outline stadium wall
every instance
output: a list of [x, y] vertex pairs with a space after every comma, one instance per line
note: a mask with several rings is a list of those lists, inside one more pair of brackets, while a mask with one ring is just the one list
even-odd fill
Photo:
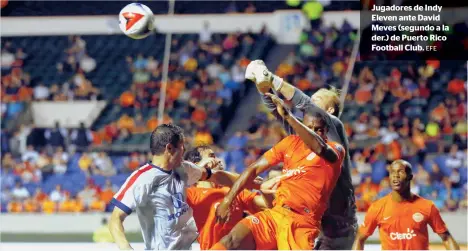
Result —
[[[56, 236], [61, 234], [71, 236], [69, 235], [83, 236], [91, 233], [99, 227], [103, 217], [109, 218], [110, 214], [101, 213], [81, 214], [65, 214], [60, 214], [47, 215], [39, 214], [2, 214], [0, 218], [1, 224], [0, 232], [3, 240], [8, 241], [9, 238], [5, 239], [6, 236], [17, 236], [26, 235], [34, 236], [37, 234], [48, 234]], [[442, 213], [442, 216], [455, 239], [460, 243], [467, 244], [467, 213]], [[127, 232], [133, 232], [136, 236], [140, 231], [139, 223], [136, 215], [130, 215], [124, 223], [124, 226]], [[440, 242], [440, 238], [430, 230], [430, 242]], [[372, 241], [377, 241], [380, 239], [376, 230], [369, 240]], [[363, 222], [365, 214], [360, 213], [358, 216], [359, 223]]]
[[[159, 32], [164, 33], [170, 32], [175, 33], [197, 33], [204, 27], [205, 21], [209, 23], [212, 32], [216, 33], [247, 32], [245, 31], [259, 32], [265, 26], [280, 44], [298, 44], [302, 30], [310, 25], [300, 10], [279, 10], [272, 13], [236, 14], [172, 15], [155, 15], [155, 26]], [[82, 16], [34, 17], [2, 17], [0, 33], [3, 37], [16, 36], [74, 35], [86, 35], [121, 34], [118, 24], [118, 15], [113, 16]], [[323, 13], [322, 20], [328, 26], [333, 24], [339, 27], [346, 21], [353, 27], [358, 28], [362, 19], [370, 22], [370, 18], [361, 18], [361, 14], [369, 16], [369, 12], [349, 11], [330, 11]], [[450, 24], [465, 20], [468, 8], [444, 8], [440, 17], [444, 23]], [[385, 12], [378, 15], [399, 15], [394, 12]], [[407, 14], [417, 14], [411, 12]], [[367, 26], [366, 22], [362, 26]]]
[[33, 102], [31, 107], [34, 123], [37, 127], [52, 128], [54, 127], [56, 122], [58, 121], [62, 127], [69, 128], [75, 128], [79, 127], [82, 121], [86, 127], [90, 127], [100, 114], [106, 105], [106, 101], [78, 101], [68, 102], [70, 101], [59, 102], [53, 101], [55, 102]]
[[[165, 33], [169, 32], [176, 33], [199, 33], [204, 26], [205, 22], [209, 23], [210, 30], [215, 33], [248, 32], [246, 31], [260, 32], [265, 25], [268, 31], [275, 37], [278, 43], [287, 44], [297, 44], [299, 40], [303, 28], [308, 26], [309, 22], [305, 19], [300, 11], [291, 11], [278, 11], [271, 13], [241, 14], [217, 14], [195, 15], [176, 15], [172, 16], [162, 15], [155, 15], [155, 26], [158, 32]], [[102, 35], [121, 34], [118, 24], [118, 15], [113, 16], [77, 16], [69, 17], [65, 16], [57, 17], [2, 17], [1, 30], [2, 37], [21, 36], [71, 35]], [[348, 12], [344, 16], [342, 12], [326, 12], [323, 16], [326, 23], [334, 23], [340, 26], [346, 18], [355, 27], [359, 26], [359, 12]]]

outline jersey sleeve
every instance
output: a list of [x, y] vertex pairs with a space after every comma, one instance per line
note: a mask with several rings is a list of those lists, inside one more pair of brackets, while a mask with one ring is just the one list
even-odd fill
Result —
[[372, 235], [376, 228], [378, 224], [378, 218], [377, 220], [378, 214], [378, 209], [376, 204], [375, 203], [370, 206], [370, 207], [367, 212], [363, 223], [361, 224], [359, 228], [359, 232], [360, 234], [368, 237]]
[[133, 181], [131, 175], [120, 189], [114, 196], [111, 202], [114, 206], [118, 207], [128, 215], [130, 215], [136, 208], [145, 204], [148, 192], [145, 185], [136, 183], [134, 179]]
[[253, 192], [248, 190], [243, 190], [239, 195], [239, 199], [241, 203], [244, 210], [250, 212], [248, 213], [253, 214], [257, 213], [258, 210], [255, 208], [257, 208], [254, 204], [254, 198], [259, 195], [257, 192]]
[[177, 168], [176, 171], [186, 183], [186, 186], [191, 186], [200, 180], [203, 174], [203, 168], [198, 166], [195, 164], [191, 162], [186, 161], [182, 161], [181, 167]]
[[431, 211], [429, 221], [428, 223], [431, 227], [435, 233], [439, 234], [447, 232], [448, 230], [445, 223], [441, 217], [439, 210], [438, 210], [434, 204], [432, 204], [431, 207]]
[[193, 208], [195, 206], [199, 203], [201, 196], [200, 197], [201, 191], [201, 189], [196, 187], [190, 187], [186, 189], [187, 195], [187, 202], [189, 205], [189, 206]]
[[346, 152], [345, 154], [345, 150], [343, 146], [337, 143], [334, 143], [332, 146], [333, 150], [337, 153], [338, 157], [338, 159], [337, 164], [338, 162], [340, 167], [342, 165]]
[[290, 135], [282, 140], [265, 153], [263, 156], [269, 163], [271, 165], [275, 165], [281, 162], [283, 162], [284, 158], [284, 155], [289, 147], [289, 150], [296, 136]]

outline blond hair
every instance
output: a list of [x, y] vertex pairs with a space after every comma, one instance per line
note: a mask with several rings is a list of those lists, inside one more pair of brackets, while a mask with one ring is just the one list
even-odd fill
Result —
[[327, 106], [329, 107], [333, 107], [334, 109], [333, 115], [338, 117], [340, 112], [340, 100], [341, 90], [333, 86], [330, 86], [330, 89], [322, 88], [318, 90], [315, 94], [319, 95], [325, 98], [327, 98]]

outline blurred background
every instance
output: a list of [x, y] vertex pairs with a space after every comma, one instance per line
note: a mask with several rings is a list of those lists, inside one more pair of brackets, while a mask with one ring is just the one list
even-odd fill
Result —
[[[343, 95], [344, 109], [341, 118], [345, 123], [350, 142], [350, 154], [353, 164], [352, 177], [360, 219], [371, 203], [390, 192], [386, 168], [392, 160], [403, 158], [411, 162], [414, 169], [413, 192], [434, 201], [459, 243], [467, 244], [466, 218], [467, 206], [467, 61], [424, 60], [423, 54], [411, 53], [409, 62], [406, 54], [374, 54], [362, 59], [358, 53], [350, 79], [345, 77], [348, 68], [352, 67], [351, 53], [358, 40], [360, 27], [359, 10], [368, 8], [374, 1], [239, 1], [176, 1], [174, 7], [175, 19], [168, 15], [168, 1], [140, 1], [154, 11], [157, 33], [141, 40], [133, 40], [123, 35], [118, 28], [118, 13], [129, 1], [2, 1], [1, 46], [1, 237], [3, 242], [19, 243], [30, 242], [109, 242], [104, 221], [113, 207], [108, 203], [130, 173], [149, 160], [149, 134], [159, 123], [174, 123], [183, 127], [190, 146], [205, 144], [212, 145], [229, 170], [239, 173], [263, 153], [285, 136], [282, 127], [264, 108], [253, 83], [244, 79], [245, 68], [251, 60], [262, 59], [271, 70], [308, 94], [330, 86], [348, 89]], [[450, 43], [435, 43], [439, 48], [468, 50], [467, 22], [454, 19], [447, 34]], [[138, 223], [133, 215], [126, 226], [132, 241], [141, 242]], [[170, 35], [169, 68], [163, 68], [165, 40]], [[161, 96], [162, 78], [166, 72], [168, 77], [166, 94]], [[468, 12], [461, 6], [444, 6], [447, 10]], [[380, 1], [398, 4], [413, 4], [412, 1]], [[431, 235], [431, 242], [440, 242], [437, 236]], [[377, 233], [372, 240], [378, 244]]]

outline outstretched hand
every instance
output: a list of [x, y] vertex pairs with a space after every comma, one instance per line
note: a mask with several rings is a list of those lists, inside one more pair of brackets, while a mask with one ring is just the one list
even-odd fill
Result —
[[204, 167], [205, 168], [217, 170], [218, 169], [222, 169], [222, 164], [221, 160], [220, 160], [216, 158], [203, 158], [198, 164], [200, 167]]
[[290, 112], [288, 108], [286, 106], [283, 100], [277, 96], [273, 94], [269, 93], [266, 93], [264, 94], [271, 98], [272, 102], [276, 105], [277, 111], [279, 114], [281, 116], [286, 119], [287, 118], [290, 116]]
[[245, 78], [250, 80], [256, 83], [256, 86], [258, 90], [262, 93], [266, 93], [270, 90], [271, 86], [271, 74], [265, 64], [262, 60], [255, 60], [251, 62], [250, 62], [246, 69], [245, 76]]

